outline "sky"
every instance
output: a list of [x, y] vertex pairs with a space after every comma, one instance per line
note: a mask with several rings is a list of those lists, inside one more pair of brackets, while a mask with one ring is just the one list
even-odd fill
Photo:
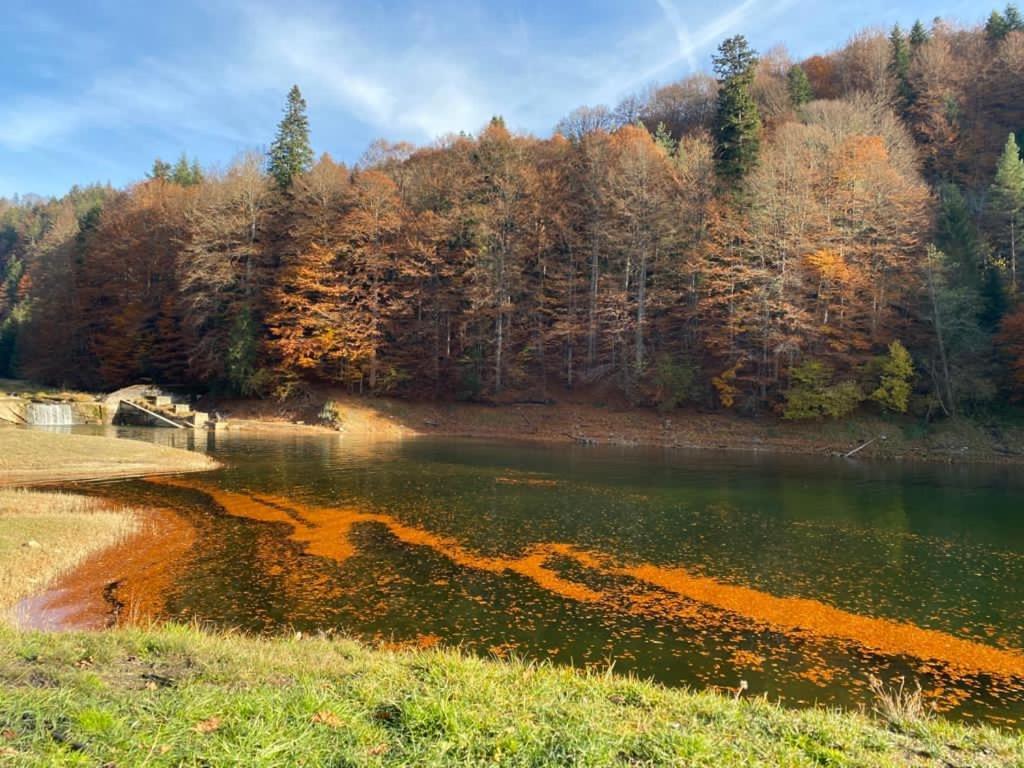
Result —
[[710, 55], [723, 38], [743, 33], [759, 51], [783, 42], [796, 59], [839, 47], [856, 29], [942, 17], [976, 24], [991, 8], [978, 0], [620, 0], [385, 0], [353, 2], [318, 0], [3, 0], [0, 29], [0, 197], [21, 194], [61, 195], [75, 183], [108, 182], [120, 187], [143, 177], [157, 156], [173, 162], [183, 152], [211, 168], [225, 167], [240, 152], [270, 144], [290, 85], [298, 83], [308, 103], [313, 149], [351, 164], [375, 138], [426, 144], [450, 132], [477, 132], [492, 115], [501, 114], [512, 129], [545, 136], [562, 116], [581, 104], [613, 104], [650, 84], [666, 83], [710, 67]]

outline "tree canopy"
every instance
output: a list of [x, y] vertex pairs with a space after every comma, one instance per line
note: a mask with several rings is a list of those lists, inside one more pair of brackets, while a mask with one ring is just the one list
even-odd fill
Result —
[[136, 185], [76, 187], [60, 199], [0, 199], [0, 374], [100, 389], [146, 380], [261, 396], [286, 396], [314, 383], [412, 397], [546, 400], [564, 390], [668, 410], [689, 405], [800, 418], [833, 418], [860, 407], [937, 418], [983, 408], [996, 399], [1024, 399], [1018, 259], [1024, 219], [1024, 163], [1017, 138], [1024, 127], [1024, 27], [1011, 5], [971, 29], [944, 22], [856, 34], [839, 50], [795, 62], [782, 48], [756, 54], [741, 35], [722, 42], [713, 69], [628, 96], [618, 105], [573, 108], [549, 138], [516, 133], [498, 116], [479, 129], [422, 146], [377, 140], [353, 166], [313, 154], [305, 99], [293, 86], [268, 152], [244, 152], [222, 171], [203, 167], [185, 151], [174, 164], [158, 158]]

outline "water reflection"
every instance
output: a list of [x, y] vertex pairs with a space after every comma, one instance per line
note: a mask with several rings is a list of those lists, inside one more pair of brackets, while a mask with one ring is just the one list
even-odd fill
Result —
[[1013, 468], [884, 465], [793, 457], [497, 444], [474, 441], [417, 440], [400, 443], [363, 443], [328, 434], [251, 435], [153, 430], [126, 434], [212, 453], [227, 464], [218, 472], [167, 483], [132, 481], [106, 487], [124, 498], [177, 508], [194, 524], [199, 536], [188, 573], [179, 576], [163, 604], [170, 616], [195, 617], [255, 630], [335, 628], [389, 641], [462, 643], [481, 652], [516, 652], [573, 663], [606, 663], [671, 683], [732, 686], [745, 677], [753, 690], [797, 702], [861, 702], [868, 674], [920, 676], [938, 705], [956, 714], [1017, 721], [1024, 711], [1017, 668], [1024, 639], [1024, 529], [1019, 514], [1024, 489]]

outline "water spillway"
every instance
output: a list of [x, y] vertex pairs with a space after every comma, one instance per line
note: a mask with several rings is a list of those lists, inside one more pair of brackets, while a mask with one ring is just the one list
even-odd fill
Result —
[[38, 426], [73, 426], [73, 410], [70, 403], [29, 403], [26, 408], [26, 421], [29, 425]]

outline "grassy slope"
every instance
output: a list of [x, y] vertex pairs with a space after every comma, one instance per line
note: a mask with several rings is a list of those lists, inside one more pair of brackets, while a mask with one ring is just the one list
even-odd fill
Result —
[[680, 691], [610, 675], [587, 675], [566, 669], [467, 658], [450, 651], [373, 651], [352, 641], [305, 638], [262, 639], [202, 633], [190, 628], [168, 627], [155, 630], [123, 630], [99, 634], [31, 634], [0, 630], [0, 759], [13, 765], [408, 766], [490, 765], [885, 766], [1024, 766], [1024, 741], [992, 730], [963, 728], [940, 720], [888, 728], [863, 716], [817, 710], [789, 711], [759, 700], [737, 702], [719, 695]]
[[0, 427], [0, 485], [79, 479], [90, 479], [173, 472], [200, 471], [214, 468], [216, 463], [202, 454], [149, 444], [143, 442], [96, 436], [89, 436], [27, 430], [14, 427]]
[[12, 606], [16, 601], [39, 591], [54, 578], [70, 570], [82, 562], [91, 554], [115, 543], [136, 530], [136, 522], [130, 510], [114, 508], [100, 499], [64, 494], [5, 489], [0, 489], [0, 610]]

